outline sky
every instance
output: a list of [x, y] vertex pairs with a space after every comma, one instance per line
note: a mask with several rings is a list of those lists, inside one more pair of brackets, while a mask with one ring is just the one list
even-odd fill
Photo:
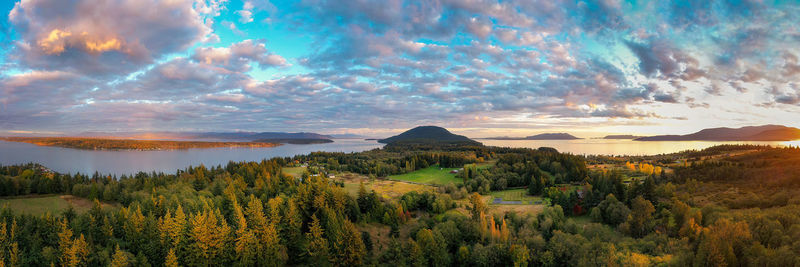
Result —
[[0, 2], [0, 102], [0, 134], [50, 135], [86, 132], [206, 131], [301, 131], [382, 136], [420, 125], [439, 125], [470, 137], [521, 136], [546, 132], [568, 132], [584, 138], [609, 134], [684, 134], [706, 128], [774, 124], [800, 127], [800, 3], [793, 1], [673, 1], [445, 0], [423, 1], [381, 0], [303, 0], [299, 1], [231, 0], [26, 0]]

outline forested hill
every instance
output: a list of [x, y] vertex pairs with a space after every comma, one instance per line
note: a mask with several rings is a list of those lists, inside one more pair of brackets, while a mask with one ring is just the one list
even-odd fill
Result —
[[499, 140], [569, 140], [582, 139], [572, 135], [568, 133], [542, 133], [544, 134], [539, 134], [531, 136], [523, 137], [498, 137], [488, 138], [486, 139]]
[[800, 139], [800, 129], [778, 125], [765, 125], [761, 126], [753, 126], [737, 128], [715, 128], [705, 129], [695, 133], [684, 135], [663, 135], [637, 138], [636, 141], [790, 141]]
[[461, 135], [457, 135], [450, 132], [445, 128], [434, 126], [419, 126], [395, 136], [384, 139], [378, 140], [379, 143], [394, 144], [404, 143], [409, 144], [417, 143], [426, 144], [463, 144], [480, 145], [480, 143]]

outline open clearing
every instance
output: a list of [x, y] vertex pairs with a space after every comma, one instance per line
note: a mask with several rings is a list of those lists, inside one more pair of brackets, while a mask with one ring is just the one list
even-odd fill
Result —
[[301, 177], [307, 168], [308, 167], [285, 167], [287, 168], [282, 168], [282, 172], [285, 174], [287, 174], [297, 178], [297, 177]]
[[405, 174], [388, 176], [389, 179], [405, 181], [428, 184], [442, 185], [446, 185], [450, 183], [457, 184], [462, 183], [462, 179], [455, 177], [455, 174], [449, 172], [453, 170], [458, 170], [458, 168], [441, 168], [437, 165], [436, 165]]
[[[0, 208], [7, 207], [13, 211], [33, 215], [42, 215], [49, 212], [51, 214], [56, 215], [68, 209], [71, 204], [77, 213], [83, 213], [91, 209], [93, 202], [87, 199], [73, 196], [71, 195], [46, 195], [44, 196], [36, 195], [0, 199]], [[106, 207], [108, 204], [104, 204]]]
[[365, 187], [368, 191], [373, 190], [379, 195], [385, 198], [395, 198], [412, 191], [417, 191], [421, 192], [426, 191], [432, 191], [434, 187], [424, 185], [407, 183], [405, 182], [377, 179], [370, 181], [370, 179], [362, 175], [347, 173], [338, 175], [335, 179], [344, 182], [344, 188], [351, 196], [357, 196], [360, 185], [363, 181]]
[[[490, 192], [489, 196], [492, 196], [491, 204], [528, 204], [526, 205], [535, 204], [543, 204], [543, 198], [536, 196], [532, 196], [528, 195], [526, 189], [509, 189], [511, 190], [494, 191]], [[502, 199], [503, 202], [522, 202], [520, 203], [496, 203], [498, 199]]]

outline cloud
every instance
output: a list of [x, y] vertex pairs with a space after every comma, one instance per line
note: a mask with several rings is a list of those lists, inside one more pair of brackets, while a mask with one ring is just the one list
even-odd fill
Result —
[[[205, 3], [205, 1], [182, 0], [170, 1], [145, 0], [95, 1], [26, 0], [16, 3], [9, 15], [9, 20], [20, 37], [16, 42], [14, 55], [10, 59], [32, 68], [97, 74], [102, 73], [123, 73], [152, 62], [165, 54], [182, 51], [210, 34], [211, 30], [204, 22], [204, 16], [195, 9], [195, 3]], [[202, 8], [214, 9], [207, 6]]]
[[228, 47], [202, 47], [196, 48], [192, 57], [195, 61], [204, 63], [210, 65], [216, 65], [233, 71], [244, 72], [250, 70], [250, 62], [258, 63], [261, 69], [272, 67], [288, 66], [287, 60], [279, 55], [273, 54], [268, 51], [264, 42], [248, 39], [232, 45]]
[[[618, 124], [697, 118], [706, 114], [684, 112], [693, 108], [707, 108], [709, 114], [732, 103], [745, 108], [788, 110], [799, 103], [795, 82], [800, 73], [797, 52], [792, 49], [799, 39], [800, 6], [792, 3], [670, 1], [647, 3], [619, 1], [496, 1], [314, 0], [273, 4], [265, 0], [250, 0], [233, 3], [221, 0], [70, 1], [32, 0], [19, 2], [10, 13], [8, 26], [0, 31], [14, 33], [0, 73], [0, 126], [62, 130], [87, 124], [103, 127], [206, 127], [211, 120], [224, 129], [292, 129], [405, 127], [420, 123], [448, 123], [452, 125], [522, 125], [588, 121]], [[251, 22], [269, 20], [266, 31]]]
[[252, 19], [253, 14], [252, 11], [248, 10], [241, 10], [236, 12], [240, 17], [239, 22], [244, 23], [248, 23], [253, 21], [253, 17]]

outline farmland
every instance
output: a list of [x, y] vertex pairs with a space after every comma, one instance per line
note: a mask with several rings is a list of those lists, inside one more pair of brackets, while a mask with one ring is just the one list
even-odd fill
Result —
[[53, 195], [39, 196], [33, 195], [24, 197], [0, 199], [0, 208], [8, 208], [21, 213], [33, 215], [42, 215], [48, 213], [55, 215], [60, 214], [68, 209], [71, 205], [77, 213], [83, 213], [89, 210], [92, 206], [92, 202], [86, 199], [72, 196], [70, 195]]
[[389, 176], [388, 179], [420, 183], [438, 185], [446, 185], [450, 183], [457, 184], [462, 183], [462, 179], [458, 178], [452, 173], [449, 172], [458, 168], [441, 168], [437, 165], [429, 167], [405, 174], [395, 175]]

